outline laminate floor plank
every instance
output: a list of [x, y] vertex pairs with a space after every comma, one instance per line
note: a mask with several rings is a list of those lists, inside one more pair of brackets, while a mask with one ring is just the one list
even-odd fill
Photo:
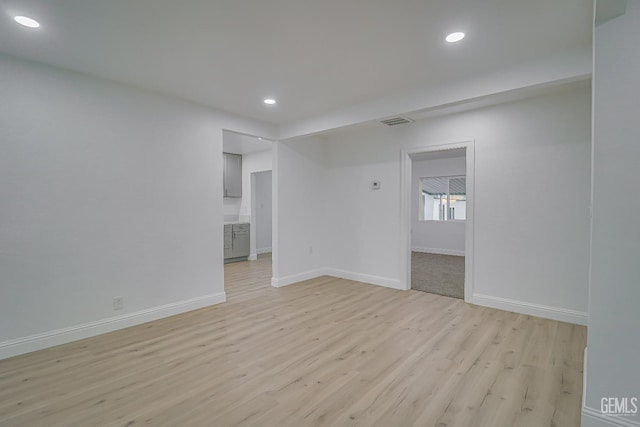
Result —
[[265, 426], [430, 426], [445, 427], [580, 426], [583, 352], [586, 341], [585, 327], [471, 305], [457, 299], [416, 291], [401, 291], [325, 276], [282, 288], [271, 288], [271, 256], [262, 254], [257, 261], [225, 264], [226, 303], [52, 348], [0, 361], [0, 427], [48, 426]]

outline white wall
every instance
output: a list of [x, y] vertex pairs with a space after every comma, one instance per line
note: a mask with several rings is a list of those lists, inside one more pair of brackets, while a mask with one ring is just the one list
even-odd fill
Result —
[[[269, 134], [269, 127], [191, 104], [97, 79], [0, 55], [0, 200], [0, 280], [3, 286], [0, 301], [0, 358], [213, 303], [224, 301], [222, 239], [222, 128], [228, 127], [256, 134]], [[124, 296], [124, 310], [113, 311], [113, 296]]]
[[[600, 404], [603, 397], [640, 397], [640, 312], [637, 305], [640, 300], [640, 267], [639, 258], [640, 230], [637, 219], [632, 213], [640, 211], [640, 200], [637, 196], [640, 185], [640, 178], [637, 171], [640, 160], [640, 126], [637, 121], [640, 116], [640, 58], [637, 54], [640, 37], [640, 1], [627, 1], [627, 14], [596, 26], [595, 35], [593, 177], [593, 202], [588, 339], [588, 353], [586, 369], [586, 390], [583, 426], [622, 425], [608, 421], [600, 415]], [[640, 425], [640, 416], [624, 417], [628, 425]], [[623, 203], [626, 207], [620, 210], [619, 203]]]
[[[307, 208], [311, 214], [289, 224], [280, 220], [280, 233], [287, 236], [288, 242], [280, 242], [279, 250], [306, 256], [305, 246], [310, 238], [296, 235], [304, 223], [312, 223], [325, 237], [324, 267], [343, 276], [364, 278], [375, 283], [399, 288], [401, 275], [399, 218], [400, 214], [400, 149], [475, 139], [475, 217], [474, 302], [582, 323], [586, 322], [589, 226], [588, 215], [590, 171], [590, 84], [582, 83], [560, 89], [549, 95], [427, 120], [392, 128], [376, 124], [329, 134], [326, 143], [317, 141], [314, 153], [310, 146], [304, 149], [314, 157], [304, 156], [304, 163], [296, 164], [298, 157], [282, 158], [280, 167], [297, 170], [288, 177], [323, 175], [320, 166], [326, 149], [324, 188], [301, 184], [277, 205], [279, 210], [306, 205], [318, 199], [316, 188], [326, 191], [325, 209], [318, 214], [314, 207]], [[495, 197], [508, 197], [514, 208], [507, 210], [495, 210]], [[381, 190], [373, 191], [369, 186], [373, 180], [381, 180]], [[551, 211], [538, 202], [544, 199], [557, 207]], [[298, 146], [292, 144], [286, 146], [288, 154]], [[308, 270], [319, 267], [318, 263], [308, 263]], [[307, 172], [306, 164], [314, 165], [313, 172]]]
[[257, 172], [268, 171], [272, 170], [273, 158], [272, 149], [262, 151], [247, 153], [242, 156], [242, 191], [241, 206], [239, 212], [239, 214], [243, 220], [250, 220], [252, 208], [251, 201], [251, 174]]
[[272, 171], [254, 173], [256, 186], [255, 193], [255, 200], [256, 204], [254, 212], [256, 217], [254, 222], [256, 229], [256, 248], [257, 254], [271, 252], [272, 248]]
[[325, 266], [324, 260], [326, 224], [323, 220], [328, 209], [325, 203], [325, 157], [326, 145], [320, 137], [302, 137], [291, 141], [274, 143], [273, 196], [274, 209], [273, 228], [273, 286], [282, 286], [322, 274], [319, 270]]
[[465, 221], [419, 221], [420, 196], [419, 179], [429, 177], [458, 176], [467, 174], [464, 153], [462, 157], [429, 160], [413, 161], [412, 168], [412, 231], [412, 250], [416, 251], [455, 255], [464, 255], [465, 247]]
[[242, 203], [242, 198], [230, 197], [223, 197], [224, 217], [225, 221], [234, 221], [238, 219], [240, 214], [240, 211]]

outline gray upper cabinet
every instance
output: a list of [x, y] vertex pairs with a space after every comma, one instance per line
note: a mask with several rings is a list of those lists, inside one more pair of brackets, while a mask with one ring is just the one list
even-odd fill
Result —
[[242, 156], [237, 154], [224, 153], [224, 176], [223, 180], [224, 184], [224, 197], [235, 197], [239, 198], [242, 197]]

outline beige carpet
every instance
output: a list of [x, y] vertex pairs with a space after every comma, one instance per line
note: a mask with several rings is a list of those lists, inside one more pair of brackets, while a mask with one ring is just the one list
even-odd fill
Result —
[[465, 257], [415, 252], [412, 252], [412, 264], [411, 289], [447, 296], [464, 299], [464, 274], [465, 268], [464, 263]]

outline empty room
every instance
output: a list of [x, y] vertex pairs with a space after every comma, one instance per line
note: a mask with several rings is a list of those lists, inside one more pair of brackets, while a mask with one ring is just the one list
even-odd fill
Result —
[[640, 206], [636, 168], [640, 158], [640, 55], [640, 0], [341, 1], [152, 1], [4, 0], [0, 11], [0, 427], [65, 426], [371, 426], [496, 427], [527, 426], [640, 427], [640, 309], [640, 231], [630, 214]]

